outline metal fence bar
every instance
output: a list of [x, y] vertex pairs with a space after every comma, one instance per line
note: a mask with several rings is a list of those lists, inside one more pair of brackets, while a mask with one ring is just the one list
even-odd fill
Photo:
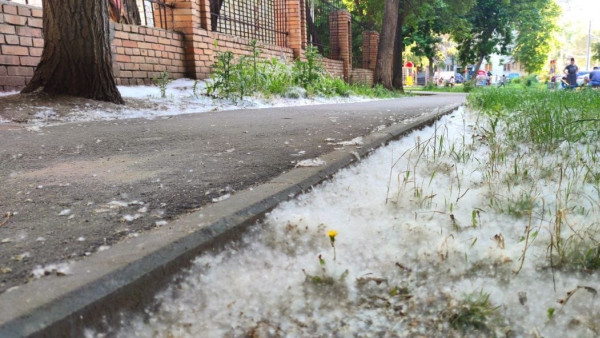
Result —
[[309, 44], [317, 48], [323, 56], [330, 57], [336, 52], [332, 51], [331, 40], [331, 32], [337, 32], [337, 21], [333, 23], [329, 23], [329, 17], [331, 12], [341, 9], [346, 9], [341, 2], [342, 1], [336, 0], [333, 3], [326, 0], [307, 0], [306, 6], [308, 30], [307, 35]]
[[286, 40], [288, 34], [285, 19], [285, 2], [277, 0], [225, 0], [220, 8], [211, 12], [211, 30], [223, 33], [250, 39], [254, 39], [268, 44], [281, 45], [281, 42]]
[[173, 23], [173, 13], [174, 5], [169, 3], [163, 0], [143, 0], [142, 5], [143, 13], [142, 24], [146, 26], [156, 27], [166, 29], [173, 29], [173, 24], [169, 28], [169, 22], [168, 17], [167, 10], [170, 10], [171, 14], [171, 23]]

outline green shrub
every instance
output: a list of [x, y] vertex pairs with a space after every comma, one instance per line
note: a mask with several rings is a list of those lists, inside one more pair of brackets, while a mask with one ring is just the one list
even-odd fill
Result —
[[430, 83], [426, 85], [422, 88], [427, 91], [431, 91], [436, 89], [436, 85]]
[[293, 74], [294, 83], [301, 86], [306, 89], [309, 90], [316, 85], [319, 80], [324, 76], [324, 70], [320, 60], [320, 55], [314, 46], [309, 46], [306, 50], [306, 62], [299, 59], [294, 63]]
[[161, 73], [160, 77], [155, 76], [152, 81], [159, 87], [161, 94], [161, 98], [166, 98], [166, 89], [168, 84], [172, 81], [169, 77], [169, 73], [165, 71]]
[[233, 76], [235, 66], [233, 53], [230, 51], [219, 53], [217, 59], [217, 63], [213, 66], [213, 71], [211, 76], [212, 82], [207, 84], [207, 94], [211, 96], [218, 97], [229, 98], [235, 91], [234, 74]]
[[308, 47], [306, 51], [306, 58], [302, 60], [297, 60], [291, 65], [281, 62], [276, 57], [266, 61], [259, 58], [261, 51], [254, 40], [251, 45], [252, 51], [250, 55], [241, 57], [236, 60], [232, 52], [223, 52], [218, 55], [216, 64], [213, 66], [212, 81], [207, 83], [207, 94], [214, 97], [237, 100], [256, 92], [261, 93], [266, 97], [277, 95], [292, 98], [297, 98], [316, 95], [346, 97], [352, 94], [365, 96], [382, 98], [399, 97], [403, 93], [390, 91], [379, 84], [372, 88], [364, 85], [349, 85], [343, 79], [330, 76], [325, 71], [316, 48]]
[[465, 81], [463, 85], [463, 91], [468, 93], [472, 91], [474, 87], [470, 81]]
[[494, 327], [502, 321], [498, 306], [493, 306], [489, 299], [490, 295], [482, 291], [478, 294], [474, 293], [466, 295], [458, 304], [448, 307], [443, 313], [452, 327], [463, 332], [467, 332], [478, 331], [488, 333], [494, 332]]
[[539, 84], [539, 80], [537, 76], [535, 75], [529, 75], [525, 80], [525, 85], [528, 87], [530, 87], [535, 84]]

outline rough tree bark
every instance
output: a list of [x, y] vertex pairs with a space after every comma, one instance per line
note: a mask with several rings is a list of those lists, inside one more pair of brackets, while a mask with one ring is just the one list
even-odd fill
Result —
[[472, 85], [476, 85], [477, 81], [477, 73], [479, 70], [482, 64], [485, 57], [485, 55], [481, 54], [480, 54], [478, 58], [477, 64], [475, 66], [473, 71], [473, 75], [471, 79], [471, 83]]
[[434, 74], [434, 60], [432, 57], [428, 57], [429, 64], [428, 67], [428, 78], [427, 83], [429, 84], [433, 84]]
[[400, 91], [404, 93], [403, 84], [403, 67], [404, 63], [402, 54], [404, 50], [403, 35], [403, 25], [405, 16], [404, 12], [398, 15], [397, 20], [396, 33], [394, 41], [394, 51], [393, 82], [394, 87]]
[[116, 86], [112, 70], [112, 57], [110, 49], [108, 0], [43, 0], [43, 19], [44, 47], [41, 59], [29, 84], [23, 89], [21, 93], [30, 93], [41, 87], [49, 94], [63, 94], [122, 104], [124, 102]]
[[393, 75], [394, 47], [397, 23], [399, 0], [386, 0], [385, 5], [382, 32], [380, 39], [380, 44], [377, 58], [376, 77], [376, 82], [383, 84], [384, 87], [388, 89], [393, 89]]

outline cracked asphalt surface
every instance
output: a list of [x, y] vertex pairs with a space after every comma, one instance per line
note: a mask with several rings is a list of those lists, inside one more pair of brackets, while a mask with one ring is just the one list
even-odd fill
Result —
[[[152, 120], [138, 119], [63, 124], [32, 131], [19, 124], [0, 124], [0, 293], [31, 280], [36, 267], [46, 267], [46, 273], [52, 273], [52, 265], [82, 259], [125, 238], [155, 227], [164, 226], [174, 219], [229, 194], [259, 185], [294, 167], [297, 161], [314, 158], [340, 147], [337, 143], [368, 134], [380, 128], [412, 119], [465, 101], [465, 94], [441, 94], [357, 103], [214, 112], [184, 115]], [[43, 276], [44, 269], [35, 271]]]

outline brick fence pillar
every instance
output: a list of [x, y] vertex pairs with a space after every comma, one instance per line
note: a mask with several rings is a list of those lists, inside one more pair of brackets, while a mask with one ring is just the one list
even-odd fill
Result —
[[378, 51], [379, 39], [379, 33], [375, 31], [364, 31], [362, 35], [363, 39], [362, 54], [362, 68], [367, 69], [375, 70], [376, 68], [377, 55]]
[[301, 16], [301, 47], [302, 49], [306, 49], [308, 40], [307, 35], [307, 17], [306, 19], [307, 13], [306, 14], [307, 8], [307, 0], [300, 0]]
[[[279, 13], [276, 13], [276, 17], [286, 21], [287, 25], [287, 47], [293, 50], [294, 58], [299, 58], [301, 54], [303, 45], [306, 46], [306, 32], [303, 36], [303, 28], [304, 24], [301, 5], [302, 7], [305, 0], [276, 0], [280, 3], [285, 5], [283, 6], [276, 6], [276, 9], [279, 9]], [[281, 14], [282, 10], [284, 13], [282, 18]]]
[[184, 33], [185, 40], [186, 76], [195, 79], [205, 78], [206, 72], [204, 59], [212, 59], [212, 49], [208, 48], [201, 48], [203, 42], [201, 38], [200, 30], [209, 25], [210, 13], [209, 1], [199, 0], [173, 0], [172, 3], [175, 6], [173, 10], [174, 24], [173, 30]]
[[330, 38], [331, 58], [334, 59], [343, 61], [343, 65], [344, 81], [349, 82], [352, 69], [352, 43], [351, 20], [351, 16], [349, 12], [345, 10], [331, 11], [329, 18], [330, 28]]

